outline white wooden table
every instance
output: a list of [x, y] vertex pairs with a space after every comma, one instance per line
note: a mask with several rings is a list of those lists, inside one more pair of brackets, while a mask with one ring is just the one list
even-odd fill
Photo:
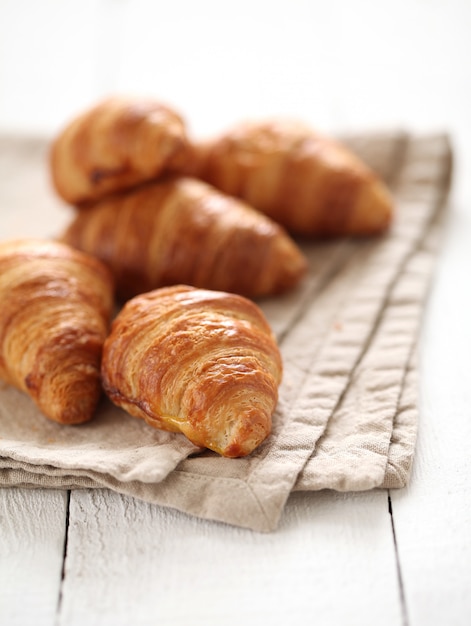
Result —
[[[328, 131], [403, 127], [413, 130], [443, 129], [451, 132], [457, 160], [451, 216], [423, 324], [420, 371], [421, 416], [417, 454], [410, 486], [402, 491], [341, 494], [326, 492], [293, 494], [276, 533], [262, 534], [201, 520], [105, 491], [0, 490], [0, 623], [8, 626], [190, 624], [274, 624], [455, 626], [471, 624], [471, 322], [471, 124], [471, 3], [466, 0], [329, 1], [210, 1], [76, 0], [0, 0], [0, 131], [51, 135], [75, 112], [110, 90], [158, 95], [187, 113], [195, 133], [215, 131], [247, 115], [292, 114]], [[0, 206], [0, 236], [28, 234], [28, 223], [19, 224]]]

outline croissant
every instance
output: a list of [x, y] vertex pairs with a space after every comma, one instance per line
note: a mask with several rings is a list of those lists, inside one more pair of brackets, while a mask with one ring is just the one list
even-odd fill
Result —
[[270, 433], [272, 416], [277, 400], [282, 371], [281, 356], [270, 328], [260, 309], [253, 302], [238, 295], [178, 285], [159, 289], [136, 297], [128, 301], [113, 322], [111, 333], [105, 341], [102, 365], [103, 386], [110, 399], [133, 416], [143, 419], [153, 427], [183, 434], [194, 443], [228, 457], [240, 457], [251, 453]]
[[192, 159], [187, 164], [186, 172], [207, 181], [224, 192], [241, 198], [279, 223], [292, 233], [310, 236], [372, 235], [384, 231], [391, 222], [393, 207], [391, 196], [379, 177], [344, 147], [332, 139], [321, 135], [299, 122], [287, 120], [272, 120], [263, 122], [243, 122], [213, 140], [194, 142]]
[[112, 97], [101, 102], [72, 120], [58, 135], [52, 143], [50, 155], [50, 166], [53, 185], [60, 196], [70, 204], [79, 204], [99, 198], [114, 191], [131, 187], [146, 180], [152, 179], [173, 168], [180, 169], [185, 159], [188, 144], [184, 121], [177, 112], [160, 102], [149, 99], [136, 99], [121, 97]]
[[113, 302], [111, 276], [106, 267], [97, 260], [57, 242], [32, 239], [0, 242], [0, 377], [8, 383], [29, 394], [45, 416], [61, 424], [74, 424], [89, 420], [93, 415], [101, 393], [100, 371], [102, 347], [108, 331]]
[[296, 285], [306, 270], [306, 260], [295, 243], [281, 227], [235, 198], [227, 196], [201, 181], [189, 178], [175, 177], [166, 180], [147, 184], [129, 192], [104, 199], [89, 207], [80, 211], [61, 237], [64, 242], [98, 257], [110, 267], [114, 275], [119, 299], [127, 299], [140, 293], [164, 286], [183, 283], [198, 287], [239, 293], [248, 297], [256, 297], [281, 292]]

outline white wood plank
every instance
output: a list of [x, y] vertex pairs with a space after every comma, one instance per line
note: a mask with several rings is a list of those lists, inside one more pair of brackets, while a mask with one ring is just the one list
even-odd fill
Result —
[[10, 626], [51, 626], [54, 622], [59, 599], [66, 523], [67, 495], [65, 491], [47, 490], [11, 489], [0, 489], [0, 623]]
[[409, 488], [403, 492], [392, 493], [393, 512], [406, 599], [411, 626], [428, 626], [432, 624], [445, 624], [449, 626], [468, 626], [471, 622], [471, 467], [469, 448], [471, 437], [471, 387], [469, 382], [471, 343], [469, 269], [471, 265], [471, 207], [466, 211], [456, 211], [451, 222], [446, 245], [442, 256], [424, 325], [421, 355], [421, 401], [422, 409], [417, 452], [412, 480]]
[[169, 509], [149, 505], [102, 490], [73, 492], [71, 500], [69, 536], [60, 619], [61, 626], [151, 624], [206, 626], [213, 624], [284, 625], [288, 623], [347, 624], [354, 626], [401, 625], [401, 613], [391, 526], [386, 492], [374, 492], [349, 496], [329, 493], [298, 493], [291, 497], [279, 529], [274, 533], [262, 534], [194, 518]]

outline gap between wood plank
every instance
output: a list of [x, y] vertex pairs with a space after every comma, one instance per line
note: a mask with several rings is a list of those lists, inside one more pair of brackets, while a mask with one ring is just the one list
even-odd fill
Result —
[[60, 623], [59, 622], [60, 615], [63, 597], [63, 588], [65, 577], [65, 573], [66, 561], [68, 545], [68, 539], [70, 520], [70, 512], [71, 490], [67, 490], [66, 514], [65, 519], [65, 528], [64, 535], [63, 554], [61, 576], [58, 598], [57, 606], [56, 611], [56, 624]]
[[390, 517], [394, 546], [396, 563], [398, 582], [403, 626], [409, 626], [409, 622], [408, 611], [406, 602], [404, 585], [403, 580], [396, 535], [392, 505], [392, 502], [390, 494], [390, 490], [388, 490], [388, 509]]

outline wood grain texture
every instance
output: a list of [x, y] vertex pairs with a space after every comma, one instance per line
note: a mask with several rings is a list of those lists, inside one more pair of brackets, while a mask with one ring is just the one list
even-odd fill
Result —
[[[444, 251], [431, 295], [430, 305], [425, 321], [420, 353], [421, 371], [428, 384], [421, 387], [421, 410], [417, 454], [411, 484], [406, 490], [392, 493], [392, 501], [399, 554], [411, 624], [449, 624], [453, 626], [467, 626], [471, 619], [471, 495], [469, 484], [471, 465], [469, 453], [471, 391], [456, 370], [458, 364], [468, 363], [471, 350], [471, 331], [469, 323], [469, 311], [471, 307], [471, 291], [463, 286], [469, 282], [471, 222], [470, 214], [457, 208], [450, 222]], [[435, 328], [441, 328], [444, 332], [436, 333]]]
[[100, 490], [73, 492], [71, 500], [69, 539], [60, 624], [70, 626], [88, 624], [123, 626], [130, 624], [203, 625], [221, 623], [229, 626], [243, 623], [281, 625], [294, 623], [345, 624], [352, 626], [370, 624], [399, 625], [401, 613], [392, 535], [385, 491], [347, 497], [328, 493], [295, 495], [291, 497], [278, 533], [266, 535], [218, 524], [209, 524], [172, 510], [140, 503], [135, 500]]
[[44, 490], [26, 490], [14, 488], [0, 491], [0, 621], [11, 626], [49, 626], [54, 623], [60, 592], [66, 522], [67, 496], [66, 491]]

